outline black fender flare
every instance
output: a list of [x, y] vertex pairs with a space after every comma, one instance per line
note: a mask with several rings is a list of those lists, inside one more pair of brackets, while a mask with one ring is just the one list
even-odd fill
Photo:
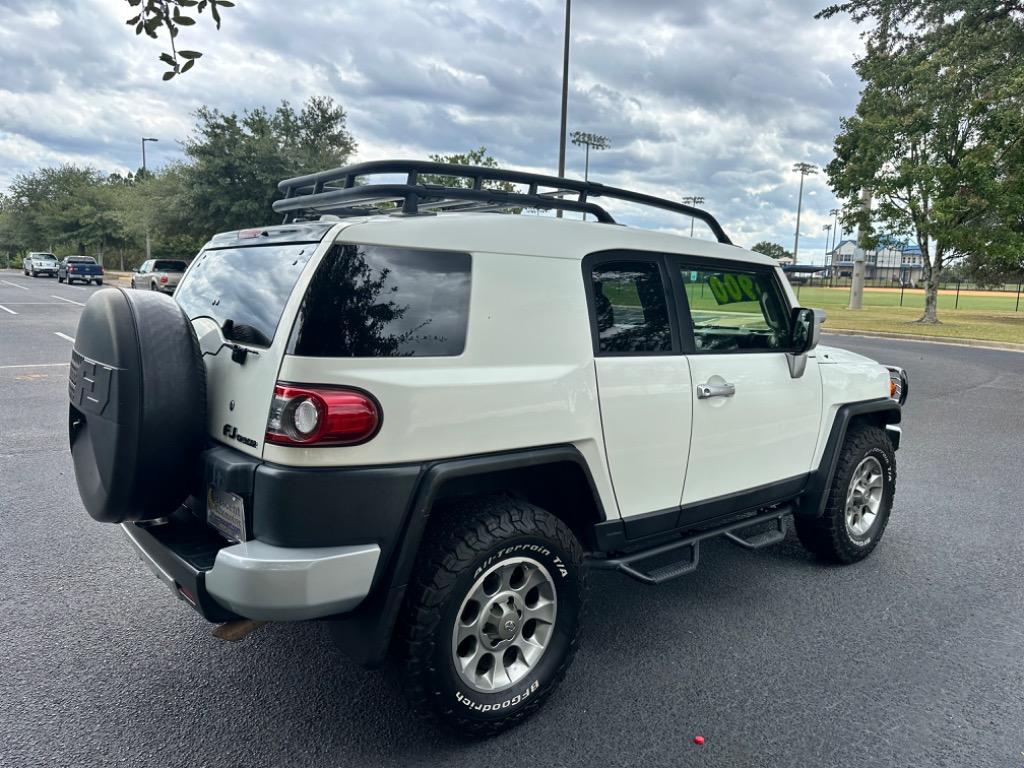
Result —
[[821, 460], [817, 469], [811, 473], [804, 491], [801, 496], [795, 513], [800, 516], [819, 517], [823, 514], [828, 492], [837, 468], [840, 451], [851, 423], [866, 416], [882, 426], [901, 423], [902, 409], [899, 403], [889, 398], [880, 398], [871, 400], [846, 404], [839, 407], [829, 433]]
[[[566, 444], [435, 461], [424, 465], [411, 499], [401, 535], [387, 565], [380, 570], [369, 596], [352, 613], [325, 618], [336, 641], [348, 657], [366, 668], [378, 667], [386, 658], [399, 612], [404, 601], [406, 591], [435, 502], [445, 497], [446, 489], [454, 482], [508, 472], [568, 463], [580, 466], [593, 497], [599, 521], [605, 519], [605, 511], [586, 460], [575, 446]], [[478, 491], [498, 490], [483, 483]]]

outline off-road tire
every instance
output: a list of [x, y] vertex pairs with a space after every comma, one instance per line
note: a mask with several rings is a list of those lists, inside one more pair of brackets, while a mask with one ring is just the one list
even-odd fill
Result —
[[[409, 587], [395, 647], [399, 669], [407, 697], [418, 715], [434, 718], [460, 735], [491, 736], [517, 724], [535, 712], [560, 683], [576, 651], [578, 630], [587, 590], [582, 549], [570, 529], [555, 516], [519, 498], [500, 496], [476, 500], [438, 513], [425, 538]], [[555, 586], [557, 610], [549, 644], [530, 672], [512, 688], [494, 693], [473, 691], [457, 674], [453, 660], [452, 635], [461, 607], [479, 576], [498, 563], [524, 556], [543, 564]]]
[[[826, 561], [844, 564], [854, 563], [867, 557], [877, 545], [885, 530], [891, 513], [896, 483], [896, 462], [892, 444], [884, 430], [876, 426], [860, 425], [849, 430], [841, 451], [832, 483], [829, 489], [824, 512], [820, 518], [795, 516], [794, 521], [799, 540], [811, 552]], [[871, 527], [861, 537], [854, 537], [846, 525], [846, 497], [855, 469], [869, 456], [876, 458], [881, 465], [883, 487], [879, 511]]]

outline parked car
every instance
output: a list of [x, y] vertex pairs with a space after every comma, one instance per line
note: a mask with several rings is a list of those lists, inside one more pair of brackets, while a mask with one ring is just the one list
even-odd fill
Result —
[[30, 275], [34, 277], [41, 275], [53, 276], [57, 274], [58, 266], [58, 262], [56, 258], [52, 253], [46, 252], [31, 252], [23, 259], [23, 270], [25, 275]]
[[88, 283], [93, 282], [97, 285], [103, 285], [104, 270], [102, 266], [96, 262], [94, 258], [86, 256], [69, 256], [60, 262], [57, 273], [58, 281], [70, 283], [77, 281]]
[[[80, 495], [92, 518], [121, 525], [139, 556], [172, 593], [237, 639], [263, 621], [323, 620], [348, 655], [368, 667], [393, 659], [413, 706], [461, 732], [490, 735], [533, 714], [559, 684], [575, 652], [590, 569], [611, 570], [654, 585], [694, 571], [701, 543], [718, 535], [749, 549], [780, 542], [791, 518], [802, 543], [823, 560], [849, 564], [866, 558], [881, 541], [892, 509], [906, 373], [859, 355], [819, 344], [820, 314], [800, 306], [780, 267], [770, 258], [734, 246], [712, 214], [680, 203], [592, 183], [504, 170], [412, 161], [382, 160], [281, 182], [286, 197], [273, 205], [290, 223], [218, 234], [202, 248], [172, 299], [145, 291], [101, 291], [91, 296], [81, 315], [70, 367], [70, 442]], [[620, 226], [598, 202], [610, 199], [700, 218], [717, 235], [718, 243]], [[546, 208], [590, 214], [596, 222], [494, 213], [498, 209]], [[644, 642], [625, 621], [617, 630], [623, 647]], [[464, 187], [417, 183], [427, 177], [465, 179]], [[500, 181], [532, 192], [494, 191]]]
[[181, 277], [188, 267], [187, 261], [181, 260], [156, 259], [143, 262], [133, 273], [131, 279], [131, 287], [135, 289], [145, 289], [172, 294], [177, 286]]

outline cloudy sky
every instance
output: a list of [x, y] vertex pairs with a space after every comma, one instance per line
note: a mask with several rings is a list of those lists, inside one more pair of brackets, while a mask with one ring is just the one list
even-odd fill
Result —
[[[0, 189], [16, 174], [60, 162], [87, 164], [105, 171], [125, 171], [140, 166], [139, 136], [160, 138], [147, 148], [148, 163], [154, 167], [181, 157], [179, 141], [189, 134], [192, 110], [203, 103], [229, 112], [327, 93], [345, 106], [361, 160], [458, 152], [483, 145], [505, 166], [556, 172], [564, 5], [563, 0], [288, 0], [237, 0], [217, 33], [207, 15], [180, 36], [178, 44], [206, 52], [193, 71], [164, 84], [159, 56], [166, 42], [137, 37], [124, 22], [133, 13], [124, 0], [0, 0]], [[793, 162], [827, 163], [840, 116], [853, 112], [859, 87], [850, 65], [861, 46], [857, 28], [845, 19], [813, 20], [824, 0], [682, 2], [665, 0], [576, 0], [573, 9], [568, 127], [608, 135], [613, 149], [590, 157], [593, 179], [671, 198], [700, 194], [736, 242], [748, 246], [765, 238], [793, 248], [798, 181]], [[801, 261], [820, 261], [834, 198], [820, 174], [806, 182], [800, 246]], [[687, 223], [630, 210], [623, 213], [634, 224], [686, 230]], [[569, 146], [566, 175], [583, 177], [583, 149]]]

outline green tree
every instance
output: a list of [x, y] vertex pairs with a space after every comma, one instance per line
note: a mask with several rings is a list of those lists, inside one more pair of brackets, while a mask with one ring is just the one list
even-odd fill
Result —
[[136, 35], [144, 34], [153, 39], [157, 39], [159, 30], [166, 29], [171, 50], [160, 54], [159, 60], [170, 68], [163, 74], [163, 80], [167, 81], [179, 74], [189, 71], [203, 54], [198, 51], [177, 48], [176, 40], [182, 27], [189, 27], [195, 24], [195, 18], [188, 14], [194, 13], [200, 15], [208, 8], [218, 31], [221, 24], [220, 9], [233, 7], [234, 3], [227, 0], [126, 0], [129, 6], [139, 12], [127, 20], [126, 24], [135, 28]]
[[235, 113], [226, 114], [204, 106], [195, 113], [197, 122], [192, 136], [184, 142], [185, 154], [190, 162], [179, 168], [191, 230], [208, 233], [265, 224], [271, 215], [271, 203], [278, 198], [277, 183], [283, 179], [345, 164], [356, 148], [356, 142], [347, 129], [344, 109], [328, 97], [312, 97], [298, 112], [285, 100], [272, 112], [262, 108], [247, 110], [240, 116]]
[[750, 250], [770, 257], [777, 260], [785, 258], [791, 257], [791, 253], [785, 249], [782, 245], [768, 241], [759, 241]]
[[[860, 0], [824, 10], [824, 15], [847, 11], [857, 20], [875, 23], [867, 33], [867, 53], [854, 66], [865, 85], [855, 115], [842, 120], [842, 129], [835, 142], [835, 158], [826, 169], [834, 191], [845, 200], [844, 225], [870, 227], [873, 216], [892, 232], [913, 234], [924, 260], [925, 308], [920, 322], [937, 323], [936, 300], [942, 269], [950, 260], [969, 254], [979, 258], [1003, 258], [1021, 247], [1019, 180], [1021, 173], [1019, 140], [1024, 126], [1021, 98], [1024, 67], [1017, 52], [1024, 49], [1024, 37], [1019, 20], [993, 7], [1001, 3], [964, 3], [965, 13], [951, 16], [934, 13], [930, 3], [903, 1]], [[864, 211], [858, 202], [862, 190], [870, 190], [878, 206], [874, 212]]]

